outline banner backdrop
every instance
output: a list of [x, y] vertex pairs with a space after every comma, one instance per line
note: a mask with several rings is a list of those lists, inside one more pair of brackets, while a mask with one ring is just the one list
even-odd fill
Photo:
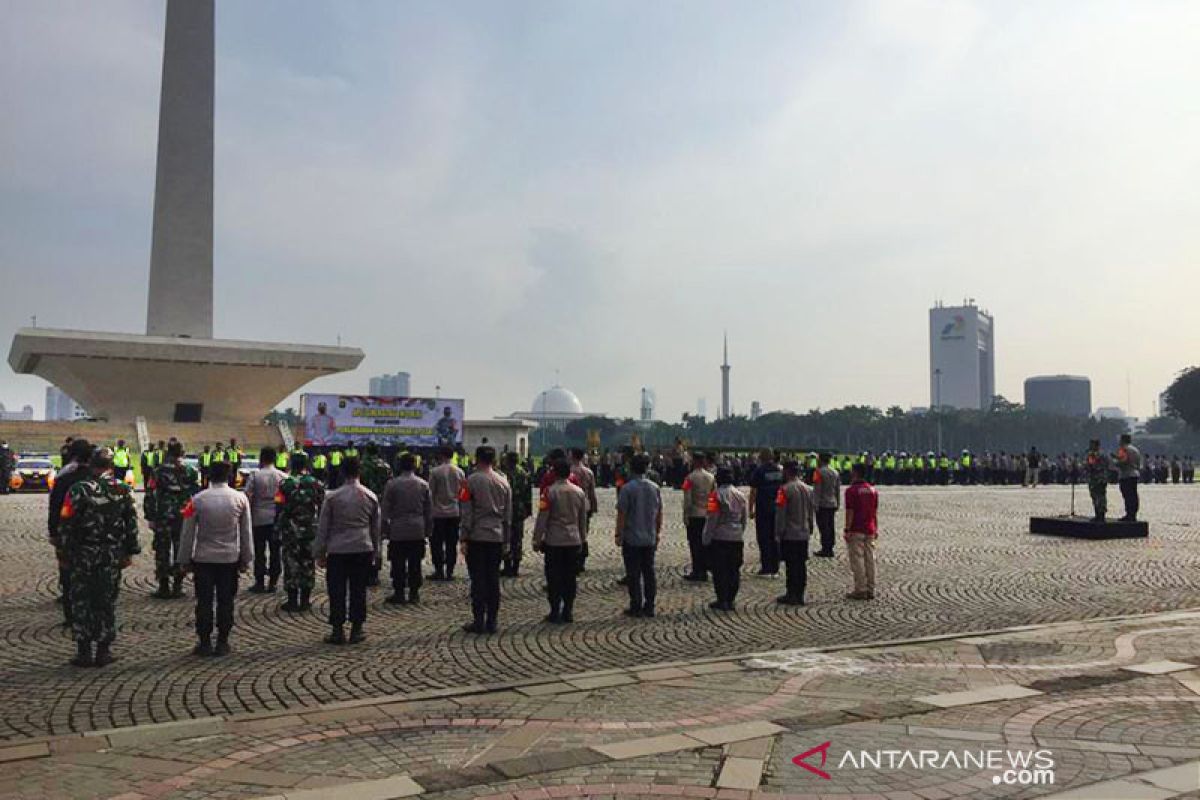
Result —
[[409, 398], [320, 394], [304, 394], [301, 398], [301, 410], [305, 424], [305, 444], [315, 446], [341, 446], [371, 442], [381, 445], [402, 445], [412, 447], [456, 446], [463, 442], [464, 399]]

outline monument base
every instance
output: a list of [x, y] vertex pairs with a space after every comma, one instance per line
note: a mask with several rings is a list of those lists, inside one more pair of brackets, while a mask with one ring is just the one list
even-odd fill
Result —
[[1097, 522], [1088, 517], [1070, 516], [1060, 517], [1030, 517], [1030, 533], [1043, 535], [1058, 536], [1094, 540], [1134, 538], [1148, 538], [1149, 527], [1147, 522], [1124, 522], [1113, 519]]
[[140, 415], [149, 421], [257, 423], [281, 401], [312, 380], [356, 368], [365, 356], [360, 349], [337, 347], [29, 328], [22, 328], [14, 337], [8, 361], [16, 373], [37, 375], [54, 384], [85, 408], [92, 417], [115, 423], [131, 423]]

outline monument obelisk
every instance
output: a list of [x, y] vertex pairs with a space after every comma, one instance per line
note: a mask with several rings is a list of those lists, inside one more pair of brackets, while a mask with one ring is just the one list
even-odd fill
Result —
[[313, 379], [356, 368], [365, 356], [358, 348], [213, 339], [214, 84], [215, 66], [214, 0], [167, 0], [146, 335], [23, 327], [15, 334], [7, 361], [18, 374], [36, 374], [61, 388], [94, 416], [114, 422], [133, 423], [139, 416], [151, 423], [151, 430], [175, 432], [177, 424], [206, 422], [257, 424], [278, 403]]
[[147, 322], [147, 335], [211, 339], [213, 334], [213, 224], [215, 47], [214, 0], [168, 0], [165, 26]]

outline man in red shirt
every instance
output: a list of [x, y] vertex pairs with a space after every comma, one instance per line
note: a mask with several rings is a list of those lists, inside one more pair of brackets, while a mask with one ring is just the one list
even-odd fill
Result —
[[844, 531], [854, 583], [854, 590], [846, 597], [855, 600], [868, 600], [874, 598], [875, 571], [874, 551], [878, 532], [877, 524], [878, 492], [865, 478], [865, 464], [854, 463], [851, 473], [852, 484], [845, 491], [845, 520]]

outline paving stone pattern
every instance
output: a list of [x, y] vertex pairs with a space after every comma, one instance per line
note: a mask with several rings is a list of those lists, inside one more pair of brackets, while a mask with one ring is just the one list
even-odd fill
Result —
[[[667, 526], [660, 555], [660, 613], [656, 620], [629, 620], [620, 615], [626, 596], [616, 583], [621, 563], [611, 543], [613, 494], [604, 492], [573, 626], [546, 625], [539, 557], [529, 554], [522, 578], [505, 581], [500, 634], [472, 637], [458, 630], [469, 606], [463, 570], [454, 584], [426, 584], [421, 607], [392, 607], [381, 603], [387, 589], [372, 591], [366, 644], [341, 648], [323, 646], [325, 598], [319, 591], [313, 613], [293, 617], [277, 610], [282, 597], [239, 594], [233, 656], [220, 660], [191, 658], [193, 603], [151, 600], [152, 559], [147, 532], [143, 532], [144, 553], [126, 575], [119, 608], [118, 663], [100, 671], [66, 667], [73, 645], [59, 623], [55, 568], [44, 534], [45, 497], [0, 496], [0, 728], [0, 740], [285, 708], [558, 674], [787, 648], [865, 642], [1200, 605], [1200, 528], [1196, 527], [1198, 495], [1193, 487], [1144, 487], [1143, 509], [1153, 531], [1150, 540], [1091, 542], [1031, 536], [1026, 531], [1028, 515], [1065, 512], [1069, 496], [1064, 488], [886, 488], [882, 490], [878, 599], [870, 603], [847, 602], [848, 572], [840, 544], [837, 560], [811, 560], [809, 606], [799, 609], [774, 604], [783, 582], [755, 577], [757, 549], [749, 543], [739, 610], [731, 614], [710, 611], [711, 588], [683, 583], [686, 549], [677, 493], [666, 492]], [[976, 655], [1002, 662], [1055, 657], [1056, 642], [998, 644]], [[696, 701], [686, 691], [703, 681], [692, 675], [668, 702], [674, 714]], [[566, 698], [539, 712], [550, 718], [573, 713]], [[598, 698], [595, 714], [619, 714], [622, 707]], [[896, 690], [913, 695], [906, 673], [894, 676]], [[468, 741], [454, 752], [470, 754]]]

